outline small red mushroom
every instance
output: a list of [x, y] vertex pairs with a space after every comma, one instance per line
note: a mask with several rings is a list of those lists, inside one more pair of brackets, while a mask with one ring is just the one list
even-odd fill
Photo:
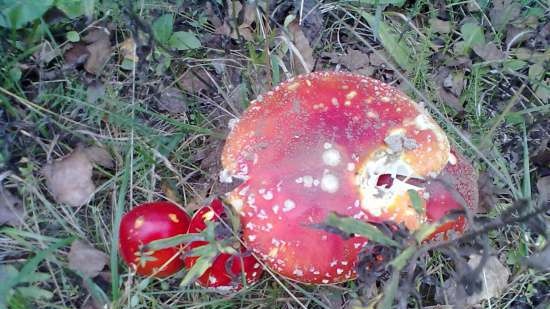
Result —
[[[366, 245], [367, 239], [359, 237], [344, 240], [340, 236], [313, 227], [324, 222], [328, 214], [332, 212], [370, 222], [392, 221], [403, 224], [414, 232], [422, 223], [435, 221], [458, 205], [449, 205], [449, 189], [439, 190], [436, 182], [429, 182], [446, 173], [455, 178], [455, 187], [461, 195], [471, 196], [474, 202], [477, 198], [474, 177], [467, 177], [470, 184], [463, 187], [460, 173], [454, 173], [457, 155], [452, 155], [448, 139], [444, 132], [423, 108], [397, 89], [380, 81], [350, 73], [321, 72], [298, 76], [285, 82], [253, 101], [228, 136], [222, 155], [223, 170], [219, 177], [226, 182], [238, 177], [243, 182], [228, 194], [228, 200], [241, 217], [244, 239], [249, 247], [264, 260], [266, 265], [283, 276], [304, 283], [337, 283], [355, 278], [355, 264], [361, 248]], [[424, 202], [424, 211], [416, 211], [409, 195], [409, 190], [415, 190]], [[475, 203], [467, 203], [469, 207], [476, 208]]]
[[[263, 269], [258, 261], [239, 243], [235, 242], [234, 244], [237, 254], [219, 253], [213, 261], [211, 266], [197, 279], [197, 283], [203, 287], [214, 288], [222, 290], [237, 290], [243, 287], [242, 275], [244, 275], [247, 284], [252, 284], [260, 279]], [[191, 220], [188, 233], [201, 233], [207, 226], [207, 222], [220, 222], [220, 218], [225, 218], [225, 210], [221, 200], [214, 200], [209, 206], [205, 206], [195, 213]], [[216, 227], [216, 238], [218, 241], [230, 239], [234, 237], [228, 227], [221, 224]], [[209, 244], [209, 241], [192, 241], [186, 248], [187, 251]], [[185, 266], [189, 269], [195, 264], [199, 257], [191, 256], [184, 259]]]
[[145, 203], [135, 207], [124, 215], [121, 220], [119, 232], [119, 250], [122, 257], [126, 264], [134, 268], [138, 274], [144, 276], [167, 277], [183, 269], [184, 264], [181, 255], [181, 247], [171, 247], [149, 252], [146, 245], [153, 241], [171, 237], [186, 233], [189, 225], [190, 219], [188, 215], [180, 208], [176, 205], [172, 203], [164, 201]]

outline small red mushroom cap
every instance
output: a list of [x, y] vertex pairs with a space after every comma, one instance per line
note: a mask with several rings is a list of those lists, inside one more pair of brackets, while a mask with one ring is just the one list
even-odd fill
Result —
[[[334, 283], [353, 279], [356, 275], [354, 269], [358, 254], [367, 240], [358, 236], [345, 240], [338, 236], [314, 227], [324, 222], [330, 212], [372, 222], [394, 221], [415, 230], [423, 223], [432, 220], [428, 214], [415, 211], [408, 192], [414, 190], [427, 201], [429, 193], [424, 185], [407, 181], [410, 177], [424, 181], [438, 176], [452, 159], [449, 142], [444, 132], [424, 109], [395, 88], [377, 80], [349, 73], [322, 72], [303, 75], [293, 78], [254, 100], [228, 136], [222, 156], [224, 180], [231, 181], [234, 176], [244, 181], [229, 194], [230, 204], [240, 213], [246, 244], [260, 256], [271, 269], [288, 278], [304, 283]], [[380, 185], [379, 178], [389, 174], [392, 179], [392, 186]]]
[[[244, 274], [247, 284], [253, 284], [259, 280], [263, 272], [261, 265], [245, 248], [238, 244], [238, 248], [239, 254], [220, 253], [214, 260], [211, 266], [197, 279], [197, 283], [204, 287], [214, 288], [224, 290], [237, 290], [243, 287], [242, 275]], [[195, 213], [191, 220], [188, 233], [198, 233], [202, 231], [207, 227], [206, 222], [218, 222], [225, 214], [224, 206], [220, 200], [215, 200], [208, 206], [204, 206]], [[193, 241], [185, 248], [188, 251], [208, 244], [208, 241]], [[185, 266], [189, 269], [195, 264], [199, 257], [190, 256], [184, 259]], [[233, 237], [229, 232], [226, 237]]]
[[126, 264], [134, 267], [136, 271], [139, 275], [146, 276], [167, 277], [181, 270], [184, 265], [181, 256], [181, 247], [175, 247], [166, 248], [154, 251], [147, 251], [146, 245], [153, 241], [163, 239], [186, 233], [190, 220], [189, 216], [180, 208], [176, 205], [172, 203], [164, 201], [145, 203], [135, 207], [124, 215], [121, 220], [119, 232], [119, 250], [122, 257]]

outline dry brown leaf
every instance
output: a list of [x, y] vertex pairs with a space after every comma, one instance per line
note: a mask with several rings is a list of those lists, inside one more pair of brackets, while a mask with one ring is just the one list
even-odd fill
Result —
[[100, 165], [106, 168], [113, 168], [114, 166], [114, 162], [112, 157], [110, 153], [105, 149], [101, 147], [97, 146], [92, 146], [83, 149], [84, 152], [90, 162]]
[[91, 32], [83, 38], [83, 41], [92, 43], [86, 47], [90, 54], [84, 66], [85, 70], [90, 73], [95, 74], [99, 73], [103, 68], [106, 63], [109, 59], [111, 55], [110, 33], [107, 28], [101, 27]]
[[57, 48], [53, 48], [49, 42], [48, 41], [44, 41], [44, 42], [40, 44], [36, 51], [33, 54], [34, 59], [39, 63], [46, 64], [52, 61], [56, 57], [61, 55], [61, 51]]
[[[502, 294], [507, 286], [510, 275], [510, 271], [494, 256], [490, 256], [485, 264], [482, 268], [479, 274], [479, 278], [481, 282], [481, 290], [475, 292], [471, 295], [466, 295], [462, 287], [459, 287], [453, 278], [446, 280], [443, 285], [443, 291], [446, 295], [450, 303], [456, 304], [465, 307], [475, 305], [486, 299], [497, 297]], [[469, 257], [468, 265], [473, 269], [478, 265], [482, 258], [480, 255], [474, 254]], [[440, 301], [444, 299], [443, 294], [436, 296]]]
[[493, 61], [500, 60], [505, 58], [506, 54], [497, 47], [493, 42], [490, 42], [484, 45], [474, 45], [473, 48], [474, 52], [484, 60], [487, 61]]
[[105, 96], [106, 90], [104, 84], [96, 80], [94, 80], [88, 85], [87, 90], [87, 102], [90, 103], [94, 103], [99, 99]]
[[86, 46], [82, 44], [76, 44], [72, 46], [72, 47], [65, 51], [64, 56], [65, 65], [71, 67], [75, 67], [82, 64], [87, 60], [90, 55], [90, 53]]
[[171, 185], [171, 184], [165, 181], [162, 181], [161, 184], [161, 189], [164, 194], [164, 195], [168, 200], [173, 201], [179, 203], [180, 201], [180, 199], [177, 193]]
[[133, 38], [129, 37], [121, 43], [120, 43], [118, 47], [119, 47], [120, 53], [123, 59], [127, 59], [137, 63], [139, 59], [136, 52], [136, 44]]
[[542, 203], [550, 201], [550, 176], [547, 176], [539, 178], [536, 185], [539, 193], [539, 199]]
[[86, 242], [79, 240], [75, 240], [72, 244], [68, 256], [69, 268], [80, 273], [86, 277], [92, 278], [98, 275], [108, 263], [109, 259], [108, 255], [101, 251], [96, 249]]
[[169, 87], [171, 88], [164, 89], [161, 94], [160, 98], [157, 100], [159, 109], [167, 112], [176, 114], [177, 113], [184, 113], [188, 110], [185, 102], [185, 98], [180, 90], [174, 87]]
[[[503, 292], [507, 285], [510, 276], [510, 272], [507, 267], [502, 264], [496, 256], [490, 256], [482, 269], [480, 274], [482, 285], [482, 290], [468, 297], [466, 301], [467, 304], [476, 304], [483, 300], [498, 296]], [[467, 265], [473, 268], [478, 265], [482, 258], [480, 255], [471, 255]]]
[[546, 245], [544, 249], [540, 251], [533, 254], [525, 259], [526, 263], [530, 266], [539, 270], [544, 271], [550, 271], [550, 244]]
[[357, 70], [369, 66], [370, 63], [368, 55], [358, 50], [353, 49], [349, 49], [346, 54], [337, 56], [332, 58], [330, 62], [341, 64], [348, 68], [350, 70]]
[[317, 42], [323, 37], [320, 34], [323, 29], [324, 20], [323, 16], [321, 12], [321, 7], [317, 0], [300, 0], [300, 7], [302, 18], [301, 23], [301, 27], [304, 34], [310, 43]]
[[65, 203], [74, 207], [78, 207], [87, 203], [90, 199], [95, 189], [95, 186], [91, 179], [93, 166], [85, 151], [78, 147], [73, 153], [55, 162], [47, 164], [42, 170], [42, 174], [45, 176], [47, 186], [51, 192], [55, 200], [60, 203]]
[[12, 194], [12, 193], [0, 186], [0, 225], [7, 224], [13, 226], [18, 226], [22, 224], [25, 212], [22, 204], [21, 200]]
[[212, 6], [212, 3], [209, 1], [208, 0], [205, 4], [205, 12], [208, 19], [215, 28], [216, 26], [216, 28], [222, 25], [222, 21], [216, 14]]
[[492, 0], [493, 8], [489, 12], [489, 17], [491, 21], [494, 28], [498, 31], [503, 30], [509, 22], [513, 22], [517, 20], [520, 15], [521, 11], [521, 5], [518, 1], [506, 0]]
[[234, 39], [238, 39], [239, 35], [243, 37], [246, 41], [253, 41], [253, 35], [254, 29], [250, 26], [255, 22], [256, 16], [256, 6], [251, 3], [245, 3], [244, 7], [239, 1], [228, 1], [227, 16], [231, 19], [236, 18], [242, 13], [243, 18], [241, 23], [237, 26], [233, 24], [231, 28], [227, 23], [216, 28], [223, 32], [231, 31], [230, 36]]
[[177, 82], [180, 88], [190, 93], [197, 93], [203, 90], [208, 89], [208, 86], [204, 81], [208, 82], [210, 79], [207, 73], [203, 70], [197, 70], [189, 69], [179, 78]]
[[430, 28], [435, 32], [446, 34], [451, 32], [451, 25], [449, 21], [445, 21], [437, 18], [431, 18], [429, 21]]
[[313, 50], [310, 46], [310, 44], [300, 27], [296, 20], [291, 22], [288, 26], [288, 31], [291, 37], [290, 38], [292, 42], [296, 48], [299, 54], [296, 54], [296, 51], [293, 51], [293, 59], [294, 67], [298, 73], [308, 73], [312, 71], [315, 63], [313, 56]]
[[444, 67], [439, 70], [436, 75], [435, 78], [438, 94], [441, 101], [458, 112], [464, 111], [464, 107], [460, 103], [459, 96], [461, 93], [464, 86], [464, 82], [463, 75], [456, 72], [452, 72], [447, 68]]

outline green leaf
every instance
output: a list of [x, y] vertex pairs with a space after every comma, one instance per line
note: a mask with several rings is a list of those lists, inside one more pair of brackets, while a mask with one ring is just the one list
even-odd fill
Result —
[[38, 299], [50, 299], [53, 297], [53, 293], [49, 291], [36, 287], [32, 286], [28, 286], [30, 287], [20, 287], [16, 289], [21, 295], [27, 298]]
[[419, 195], [417, 191], [410, 188], [407, 192], [411, 200], [413, 208], [414, 208], [417, 213], [421, 215], [424, 214], [425, 210], [424, 201]]
[[395, 298], [396, 293], [398, 289], [399, 282], [400, 276], [400, 272], [395, 270], [394, 270], [391, 277], [389, 281], [386, 282], [384, 287], [383, 298], [379, 304], [378, 303], [377, 309], [389, 309], [393, 308], [392, 305]]
[[146, 245], [145, 251], [155, 251], [166, 248], [175, 247], [184, 243], [188, 243], [193, 241], [204, 240], [204, 238], [198, 234], [192, 233], [187, 234], [182, 234], [167, 238], [156, 240], [151, 242]]
[[160, 43], [164, 44], [168, 44], [169, 41], [173, 32], [173, 26], [174, 20], [172, 14], [167, 14], [160, 17], [154, 21], [152, 25], [152, 29], [154, 36]]
[[89, 16], [93, 15], [93, 9], [95, 0], [55, 0], [55, 6], [65, 14], [71, 19], [84, 15]]
[[13, 82], [18, 82], [20, 79], [22, 75], [22, 72], [20, 68], [16, 65], [10, 69], [8, 73], [10, 78]]
[[387, 51], [400, 67], [406, 70], [412, 70], [412, 60], [410, 57], [411, 50], [400, 35], [397, 34], [389, 25], [378, 19], [374, 16], [366, 12], [360, 11], [361, 15], [366, 19], [370, 26], [377, 29], [378, 36], [380, 40], [386, 51]]
[[73, 42], [78, 42], [80, 39], [80, 35], [75, 31], [68, 31], [66, 35], [68, 41]]
[[509, 70], [514, 72], [519, 70], [522, 69], [528, 65], [529, 64], [525, 61], [516, 59], [510, 59], [503, 62], [503, 69], [505, 70]]
[[14, 29], [18, 29], [30, 22], [41, 17], [53, 4], [53, 0], [9, 0], [7, 1], [0, 1], [0, 27]]
[[379, 309], [388, 309], [392, 308], [392, 305], [395, 298], [399, 283], [400, 275], [401, 270], [406, 266], [410, 259], [418, 249], [414, 246], [412, 246], [407, 248], [403, 251], [389, 263], [393, 267], [392, 276], [389, 280], [384, 287], [384, 296], [382, 300], [377, 307]]
[[194, 33], [186, 31], [179, 31], [174, 33], [170, 38], [168, 44], [172, 48], [179, 50], [184, 50], [200, 48], [201, 47], [201, 43]]
[[185, 256], [191, 257], [204, 256], [212, 254], [217, 254], [218, 252], [216, 243], [210, 243], [205, 245], [194, 248], [191, 250], [185, 253]]
[[326, 224], [337, 228], [347, 233], [352, 234], [356, 234], [367, 238], [371, 241], [384, 245], [390, 246], [399, 247], [399, 244], [395, 241], [381, 232], [377, 227], [368, 223], [361, 221], [355, 219], [350, 217], [341, 217], [334, 213], [330, 213], [327, 217]]
[[418, 243], [420, 243], [435, 232], [437, 228], [437, 224], [431, 224], [425, 223], [420, 226], [414, 233], [415, 239], [416, 239]]
[[546, 71], [541, 63], [535, 63], [529, 66], [528, 76], [531, 82], [535, 82], [538, 80], [542, 79]]
[[179, 286], [186, 286], [193, 282], [203, 274], [209, 268], [210, 268], [214, 260], [217, 255], [216, 253], [210, 253], [210, 254], [202, 256], [196, 260], [195, 264], [191, 268], [186, 274], [182, 280]]
[[396, 257], [392, 260], [392, 261], [388, 263], [397, 270], [400, 270], [404, 268], [407, 264], [409, 260], [414, 254], [417, 250], [418, 249], [414, 246], [410, 246], [412, 247], [408, 247], [404, 250]]
[[478, 24], [470, 22], [471, 23], [466, 23], [461, 27], [461, 31], [463, 42], [462, 48], [464, 53], [468, 52], [473, 46], [477, 45], [481, 45], [485, 44], [485, 39], [483, 29]]
[[389, 4], [400, 7], [405, 3], [405, 0], [359, 0], [360, 5], [361, 4], [374, 5], [387, 5]]
[[50, 278], [50, 274], [41, 272], [34, 272], [27, 276], [23, 282], [29, 283], [38, 282], [42, 282], [47, 280]]

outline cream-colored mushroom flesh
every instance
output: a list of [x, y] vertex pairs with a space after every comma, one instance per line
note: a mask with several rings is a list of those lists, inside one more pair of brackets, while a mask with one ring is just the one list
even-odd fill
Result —
[[[428, 202], [430, 193], [424, 185], [426, 180], [436, 177], [457, 157], [451, 154], [449, 142], [444, 132], [423, 108], [397, 89], [377, 80], [353, 74], [321, 72], [302, 75], [287, 81], [253, 101], [228, 136], [222, 156], [223, 170], [220, 177], [227, 182], [237, 177], [244, 182], [228, 194], [229, 202], [240, 213], [246, 244], [259, 255], [271, 269], [284, 276], [305, 283], [332, 283], [345, 281], [355, 277], [354, 265], [361, 249], [368, 240], [358, 236], [346, 240], [335, 234], [316, 228], [317, 224], [323, 223], [330, 212], [372, 222], [395, 221], [414, 231], [421, 223], [438, 219], [424, 211], [419, 213], [412, 206], [409, 190], [414, 190], [433, 208]], [[392, 178], [391, 186], [381, 186], [379, 181], [380, 176]]]

